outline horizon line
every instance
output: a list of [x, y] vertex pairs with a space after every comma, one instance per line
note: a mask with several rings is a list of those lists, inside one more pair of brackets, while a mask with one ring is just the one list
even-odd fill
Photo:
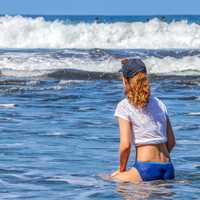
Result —
[[58, 14], [34, 14], [16, 13], [10, 14], [0, 13], [0, 15], [6, 15], [10, 16], [15, 15], [28, 15], [26, 16], [31, 15], [40, 16], [42, 15], [51, 16], [55, 15], [53, 16], [184, 16], [182, 15], [187, 16], [200, 16], [200, 14], [62, 14], [64, 13]]

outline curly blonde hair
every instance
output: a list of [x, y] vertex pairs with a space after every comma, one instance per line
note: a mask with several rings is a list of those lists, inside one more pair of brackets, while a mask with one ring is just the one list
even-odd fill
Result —
[[146, 73], [142, 72], [138, 72], [136, 75], [130, 78], [124, 77], [124, 79], [126, 79], [129, 84], [127, 89], [126, 94], [128, 98], [129, 103], [132, 104], [138, 108], [142, 108], [148, 103], [150, 94], [150, 84]]

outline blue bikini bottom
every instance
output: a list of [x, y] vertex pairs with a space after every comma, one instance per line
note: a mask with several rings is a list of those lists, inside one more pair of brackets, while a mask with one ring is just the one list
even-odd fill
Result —
[[175, 176], [173, 164], [172, 165], [171, 161], [167, 162], [148, 162], [136, 161], [134, 165], [134, 166], [138, 171], [140, 175], [143, 180], [144, 181], [161, 180], [173, 179]]

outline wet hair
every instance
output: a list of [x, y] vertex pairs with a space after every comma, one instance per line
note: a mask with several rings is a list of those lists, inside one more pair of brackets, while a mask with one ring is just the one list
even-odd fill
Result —
[[127, 95], [129, 103], [133, 105], [138, 108], [142, 108], [148, 103], [150, 94], [150, 84], [146, 73], [142, 72], [138, 72], [136, 75], [130, 78], [124, 77], [128, 82], [128, 86], [126, 86], [126, 90], [125, 93]]

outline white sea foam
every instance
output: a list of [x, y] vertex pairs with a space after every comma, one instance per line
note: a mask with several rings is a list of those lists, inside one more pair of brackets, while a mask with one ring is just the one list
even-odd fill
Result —
[[[0, 54], [0, 71], [2, 75], [9, 76], [17, 76], [21, 77], [38, 76], [44, 75], [61, 69], [71, 69], [96, 72], [114, 73], [118, 71], [121, 66], [120, 61], [112, 57], [107, 57], [101, 60], [96, 60], [92, 58], [88, 57], [65, 57], [59, 58], [49, 55], [51, 54], [27, 53], [20, 53], [7, 52], [9, 53]], [[180, 58], [176, 58], [168, 56], [163, 58], [153, 57], [155, 56], [147, 57], [144, 61], [147, 67], [148, 72], [152, 74], [184, 74], [200, 74], [200, 58], [197, 54], [193, 56], [187, 56]]]
[[63, 86], [67, 85], [71, 83], [79, 83], [84, 82], [85, 84], [85, 81], [79, 80], [62, 80], [60, 81], [59, 81], [58, 85]]
[[0, 48], [110, 48], [129, 48], [127, 49], [134, 48], [154, 49], [163, 48], [200, 48], [200, 25], [195, 23], [190, 24], [186, 21], [180, 21], [168, 23], [155, 18], [147, 22], [126, 22], [104, 23], [86, 23], [82, 22], [75, 24], [68, 23], [63, 21], [46, 21], [41, 17], [34, 18], [18, 16], [2, 16], [0, 19]]
[[61, 132], [50, 132], [44, 135], [48, 136], [63, 136], [67, 133]]
[[144, 60], [150, 73], [159, 74], [200, 74], [200, 57], [198, 56], [186, 56], [182, 58], [176, 58], [168, 56], [164, 58], [150, 57], [145, 60]]
[[16, 107], [16, 105], [11, 103], [7, 104], [4, 104], [0, 103], [0, 108], [12, 108]]
[[64, 177], [60, 176], [49, 177], [48, 180], [49, 181], [64, 182], [74, 185], [87, 186], [94, 186], [99, 184], [100, 182], [94, 178], [92, 177], [76, 177], [69, 175], [68, 175]]
[[200, 116], [200, 112], [192, 112], [188, 113], [188, 115], [195, 116]]

